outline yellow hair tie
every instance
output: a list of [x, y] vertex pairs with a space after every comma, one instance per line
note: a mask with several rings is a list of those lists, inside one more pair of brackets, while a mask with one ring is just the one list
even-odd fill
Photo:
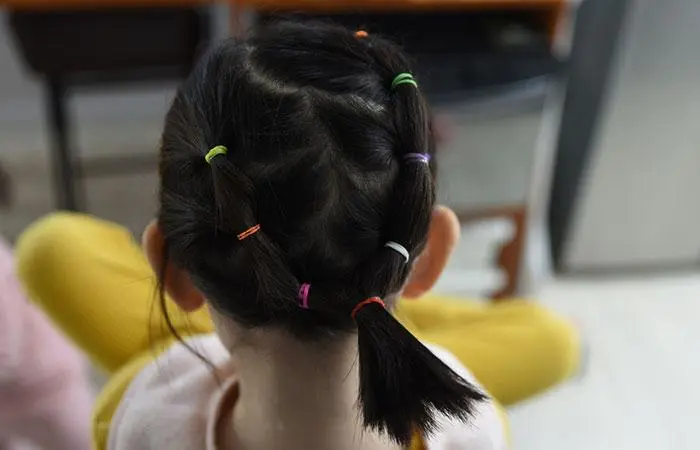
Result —
[[211, 160], [215, 157], [219, 155], [226, 155], [228, 151], [226, 147], [222, 145], [218, 145], [209, 150], [207, 154], [205, 156], [205, 161], [209, 164], [211, 164]]

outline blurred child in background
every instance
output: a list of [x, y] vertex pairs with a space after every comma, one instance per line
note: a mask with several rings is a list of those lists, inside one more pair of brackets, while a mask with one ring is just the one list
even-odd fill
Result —
[[86, 450], [90, 447], [89, 420], [93, 397], [89, 389], [86, 364], [78, 352], [54, 329], [43, 314], [28, 302], [15, 276], [13, 256], [8, 245], [0, 238], [0, 450], [19, 448], [20, 442], [33, 444], [41, 449], [70, 450]]

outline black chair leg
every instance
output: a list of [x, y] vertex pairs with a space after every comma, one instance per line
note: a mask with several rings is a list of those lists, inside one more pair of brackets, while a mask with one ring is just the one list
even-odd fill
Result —
[[1, 209], [10, 205], [12, 196], [11, 189], [11, 183], [10, 179], [9, 174], [3, 167], [0, 162], [0, 209]]
[[67, 89], [65, 84], [61, 79], [49, 77], [46, 84], [46, 96], [50, 143], [53, 174], [56, 193], [56, 199], [58, 208], [63, 210], [76, 211], [80, 209], [80, 203], [78, 195], [78, 186], [80, 174], [77, 160], [74, 156], [70, 144], [69, 128], [67, 108]]

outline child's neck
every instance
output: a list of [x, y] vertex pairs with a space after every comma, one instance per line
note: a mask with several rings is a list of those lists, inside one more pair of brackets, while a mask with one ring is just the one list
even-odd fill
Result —
[[342, 337], [330, 344], [301, 342], [283, 333], [272, 332], [254, 336], [245, 346], [234, 349], [232, 355], [240, 388], [240, 394], [224, 431], [224, 449], [247, 450], [289, 450], [304, 449], [325, 450], [388, 449], [396, 447], [386, 438], [364, 429], [358, 405], [359, 375], [357, 356], [357, 338], [352, 335]]

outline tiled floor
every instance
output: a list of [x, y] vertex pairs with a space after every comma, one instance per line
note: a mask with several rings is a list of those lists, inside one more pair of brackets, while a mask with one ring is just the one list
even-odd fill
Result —
[[557, 281], [546, 287], [541, 294], [542, 302], [571, 317], [581, 325], [589, 351], [588, 365], [580, 377], [538, 399], [513, 409], [511, 417], [514, 448], [518, 450], [663, 450], [692, 450], [700, 448], [700, 436], [695, 428], [698, 415], [694, 410], [700, 401], [700, 329], [696, 326], [700, 313], [700, 273], [642, 279], [599, 281]]

